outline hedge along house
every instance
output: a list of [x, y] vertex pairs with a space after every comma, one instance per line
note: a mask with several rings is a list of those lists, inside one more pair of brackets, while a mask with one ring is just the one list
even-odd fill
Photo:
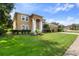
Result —
[[37, 28], [38, 29], [39, 29], [40, 32], [42, 32], [43, 28], [43, 17], [39, 15], [33, 14], [31, 15], [19, 13], [15, 13], [13, 21], [13, 30], [31, 30], [31, 32], [35, 32]]

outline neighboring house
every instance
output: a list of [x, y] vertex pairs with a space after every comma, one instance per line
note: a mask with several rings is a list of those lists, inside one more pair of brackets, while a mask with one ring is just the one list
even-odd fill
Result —
[[49, 27], [52, 33], [53, 30], [53, 32], [57, 32], [58, 30], [58, 25], [50, 23], [49, 22]]
[[65, 26], [64, 29], [64, 31], [70, 31], [70, 26]]
[[44, 26], [43, 27], [43, 31], [46, 32], [58, 32], [59, 27], [58, 26], [57, 24], [49, 23], [45, 22]]
[[13, 30], [32, 30], [30, 31], [35, 32], [37, 28], [38, 29], [40, 30], [41, 33], [43, 29], [43, 21], [44, 21], [42, 16], [34, 14], [31, 15], [19, 13], [15, 13], [13, 21]]

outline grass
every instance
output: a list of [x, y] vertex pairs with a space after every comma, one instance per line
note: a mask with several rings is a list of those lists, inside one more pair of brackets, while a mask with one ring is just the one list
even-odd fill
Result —
[[77, 36], [72, 34], [68, 34], [56, 33], [45, 33], [45, 34], [41, 36], [37, 36], [23, 35], [13, 35], [15, 36], [11, 35], [7, 35], [3, 37], [0, 37], [0, 55], [3, 56], [57, 56], [58, 55], [59, 56], [64, 54], [64, 53], [67, 49], [72, 43], [75, 39]]

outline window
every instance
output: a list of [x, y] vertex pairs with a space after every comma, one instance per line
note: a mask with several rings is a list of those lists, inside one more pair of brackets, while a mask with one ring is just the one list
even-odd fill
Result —
[[26, 30], [28, 30], [28, 26], [26, 24]]
[[25, 18], [22, 14], [21, 19], [24, 20], [25, 20]]
[[29, 30], [29, 27], [28, 26], [23, 24], [22, 26], [22, 30]]
[[27, 15], [26, 17], [26, 21], [28, 21], [29, 17]]
[[22, 16], [22, 20], [25, 20], [24, 16], [23, 18]]
[[23, 24], [22, 26], [22, 30], [25, 30], [25, 26]]
[[22, 14], [22, 20], [27, 21], [28, 21], [29, 17], [27, 16], [23, 16]]

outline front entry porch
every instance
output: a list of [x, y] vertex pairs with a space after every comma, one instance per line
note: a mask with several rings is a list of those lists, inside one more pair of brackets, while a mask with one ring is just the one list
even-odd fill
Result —
[[35, 33], [37, 29], [41, 32], [40, 33], [42, 32], [43, 28], [43, 17], [35, 14], [33, 14], [30, 16], [31, 20], [31, 32]]
[[41, 33], [43, 29], [43, 24], [41, 19], [32, 19], [32, 31], [33, 33], [38, 29]]

